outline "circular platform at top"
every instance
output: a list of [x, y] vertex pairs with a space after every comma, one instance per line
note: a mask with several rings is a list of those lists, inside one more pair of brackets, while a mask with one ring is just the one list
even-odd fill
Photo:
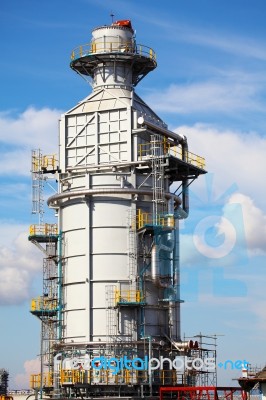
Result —
[[130, 64], [132, 68], [132, 84], [135, 85], [145, 76], [151, 71], [155, 69], [157, 65], [155, 52], [152, 49], [145, 46], [138, 45], [134, 48], [125, 46], [119, 50], [111, 51], [108, 49], [101, 49], [99, 52], [94, 50], [93, 43], [87, 45], [81, 46], [73, 50], [71, 57], [70, 67], [80, 74], [93, 77], [95, 68], [100, 64], [116, 62]]

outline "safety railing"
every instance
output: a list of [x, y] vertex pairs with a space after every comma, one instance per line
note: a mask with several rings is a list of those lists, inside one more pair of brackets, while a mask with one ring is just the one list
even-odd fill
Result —
[[57, 235], [58, 233], [58, 228], [57, 224], [50, 224], [44, 223], [46, 224], [34, 224], [30, 225], [30, 236], [42, 236]]
[[142, 292], [139, 290], [125, 290], [119, 291], [121, 290], [115, 290], [115, 304], [120, 303], [140, 303], [144, 300]]
[[35, 173], [47, 170], [56, 170], [58, 162], [55, 154], [51, 155], [40, 155], [36, 153], [32, 155], [32, 172], [36, 172]]
[[57, 309], [57, 300], [46, 297], [40, 296], [31, 300], [31, 312], [43, 312], [56, 311]]
[[[90, 369], [86, 370], [81, 368], [81, 369], [70, 370], [62, 369], [59, 374], [60, 380], [60, 385], [90, 384], [123, 384], [127, 385], [136, 384], [147, 384], [150, 378], [147, 370], [123, 369], [115, 372], [115, 365], [113, 365], [113, 369]], [[165, 385], [173, 385], [182, 382], [182, 374], [177, 374], [177, 371], [173, 370], [156, 370], [152, 377], [152, 382], [156, 384]], [[41, 383], [45, 387], [53, 387], [53, 374], [50, 372], [45, 372], [41, 381], [41, 374], [32, 374], [30, 377], [30, 388], [37, 389], [41, 387]]]
[[30, 377], [30, 388], [35, 389], [37, 389], [41, 387], [41, 385], [47, 387], [53, 387], [53, 376], [52, 372], [46, 372], [45, 374], [44, 372], [41, 380], [41, 374], [32, 374]]
[[102, 42], [99, 41], [95, 42], [91, 42], [87, 44], [81, 45], [74, 49], [71, 54], [71, 60], [73, 61], [79, 58], [89, 55], [93, 54], [110, 53], [116, 53], [136, 55], [142, 56], [150, 59], [156, 62], [156, 54], [153, 49], [144, 45], [139, 44], [135, 44], [131, 42], [111, 41], [106, 41]]
[[[124, 369], [117, 371], [114, 369], [118, 366], [113, 365], [113, 369], [99, 369], [97, 370], [93, 369], [85, 370], [81, 369], [77, 370], [61, 370], [60, 375], [60, 381], [61, 385], [73, 385], [78, 383], [85, 384], [101, 383], [102, 384], [125, 384], [129, 385], [134, 384], [148, 383], [149, 379], [149, 375], [147, 370]], [[155, 374], [154, 374], [152, 379], [154, 383], [161, 384], [177, 384], [177, 375], [176, 371], [170, 370], [160, 370]]]
[[146, 226], [158, 226], [174, 228], [175, 226], [175, 222], [174, 215], [170, 214], [159, 214], [155, 216], [151, 213], [144, 212], [140, 209], [138, 209], [137, 212], [137, 220], [136, 218], [137, 225], [137, 229], [140, 229]]
[[[183, 156], [182, 147], [180, 146], [172, 146], [168, 141], [164, 140], [158, 143], [157, 141], [157, 145], [163, 149], [163, 156], [171, 155], [199, 168], [204, 169], [205, 167], [205, 159], [200, 156], [188, 151], [187, 150]], [[139, 144], [138, 151], [138, 158], [140, 161], [144, 160], [148, 158], [154, 157], [152, 149], [156, 146], [156, 142], [151, 142]]]

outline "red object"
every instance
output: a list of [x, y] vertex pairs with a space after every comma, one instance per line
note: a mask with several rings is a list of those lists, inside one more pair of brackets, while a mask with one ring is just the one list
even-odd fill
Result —
[[115, 21], [112, 25], [116, 25], [121, 26], [128, 27], [132, 29], [131, 21], [129, 20], [117, 20], [119, 21]]
[[[247, 400], [247, 393], [240, 387], [213, 387], [209, 386], [205, 387], [195, 386], [196, 387], [179, 386], [173, 387], [167, 386], [160, 387], [160, 400], [164, 400], [164, 393], [171, 392], [171, 398], [174, 398], [178, 400], [219, 400], [219, 394], [221, 399], [232, 400], [241, 398], [241, 400]], [[234, 394], [236, 395], [234, 398]], [[169, 398], [169, 394], [167, 397]]]

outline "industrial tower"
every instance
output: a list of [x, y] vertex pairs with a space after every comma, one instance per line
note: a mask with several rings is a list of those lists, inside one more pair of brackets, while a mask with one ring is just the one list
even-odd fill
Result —
[[59, 161], [57, 166], [54, 158], [45, 158], [38, 153], [33, 156], [33, 176], [36, 186], [42, 187], [42, 174], [53, 172], [58, 180], [58, 193], [49, 198], [48, 204], [58, 214], [58, 226], [46, 224], [31, 227], [30, 239], [44, 251], [44, 292], [40, 298], [33, 300], [31, 312], [40, 318], [42, 325], [42, 373], [32, 377], [32, 387], [54, 398], [76, 397], [93, 398], [98, 396], [117, 397], [121, 396], [136, 397], [156, 396], [161, 386], [187, 385], [193, 381], [193, 371], [173, 369], [167, 361], [162, 368], [147, 368], [151, 358], [174, 357], [197, 351], [197, 343], [182, 341], [180, 329], [179, 220], [189, 216], [188, 187], [193, 180], [206, 172], [204, 159], [189, 152], [186, 137], [170, 131], [167, 126], [135, 92], [134, 87], [157, 65], [155, 52], [150, 48], [137, 44], [130, 20], [124, 20], [93, 29], [91, 42], [74, 50], [71, 55], [71, 68], [92, 83], [93, 92], [60, 118]]

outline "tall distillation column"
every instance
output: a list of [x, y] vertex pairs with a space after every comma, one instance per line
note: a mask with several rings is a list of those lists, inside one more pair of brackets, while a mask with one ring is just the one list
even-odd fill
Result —
[[[155, 53], [151, 48], [136, 44], [131, 22], [126, 20], [93, 29], [91, 43], [76, 48], [71, 55], [71, 68], [83, 77], [92, 79], [93, 92], [60, 118], [59, 166], [59, 192], [48, 200], [49, 206], [58, 210], [58, 220], [60, 243], [58, 260], [58, 276], [57, 339], [54, 349], [55, 361], [53, 382], [56, 396], [96, 396], [100, 394], [110, 396], [146, 396], [157, 393], [160, 385], [179, 383], [179, 376], [166, 366], [164, 370], [154, 370], [151, 374], [142, 364], [142, 359], [179, 354], [180, 344], [179, 245], [178, 221], [188, 215], [188, 183], [204, 173], [204, 159], [189, 153], [186, 138], [168, 130], [167, 126], [134, 91], [134, 86], [157, 66]], [[170, 186], [179, 181], [180, 195], [171, 193]], [[117, 359], [131, 360], [127, 367], [117, 364]]]

